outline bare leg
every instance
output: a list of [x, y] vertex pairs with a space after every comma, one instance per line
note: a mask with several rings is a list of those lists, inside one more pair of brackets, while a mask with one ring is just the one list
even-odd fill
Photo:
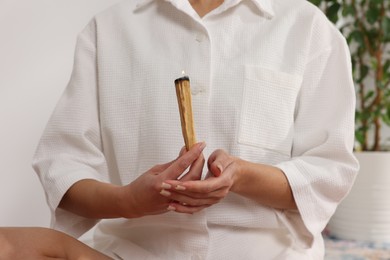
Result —
[[6, 260], [11, 259], [16, 260], [29, 259], [33, 260], [64, 259], [74, 260], [72, 259], [83, 260], [107, 260], [111, 258], [91, 248], [74, 238], [61, 232], [49, 228], [31, 227], [7, 227], [5, 228], [0, 228], [0, 260]]

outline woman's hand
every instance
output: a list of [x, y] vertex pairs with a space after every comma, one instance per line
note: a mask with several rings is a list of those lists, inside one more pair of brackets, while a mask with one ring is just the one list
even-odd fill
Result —
[[188, 181], [184, 180], [166, 180], [163, 186], [165, 188], [161, 194], [174, 202], [170, 202], [170, 207], [177, 212], [184, 213], [194, 213], [219, 202], [223, 199], [234, 186], [236, 173], [240, 170], [239, 159], [228, 154], [222, 150], [215, 150], [210, 156], [208, 160], [209, 177], [204, 180], [192, 180]]
[[170, 206], [171, 199], [167, 198], [159, 193], [164, 189], [163, 183], [168, 180], [175, 180], [184, 173], [189, 166], [189, 172], [182, 178], [185, 180], [193, 180], [200, 179], [204, 163], [202, 152], [205, 146], [205, 143], [197, 143], [193, 148], [188, 151], [182, 150], [178, 158], [168, 163], [154, 166], [131, 183], [125, 186], [120, 186], [89, 179], [85, 179], [77, 182], [67, 191], [60, 204], [60, 207], [81, 216], [92, 219], [113, 218], [123, 217], [126, 218], [132, 218], [155, 214], [160, 214], [175, 209]]
[[274, 166], [249, 162], [230, 155], [222, 150], [217, 150], [210, 155], [208, 161], [209, 177], [204, 180], [184, 181], [170, 180], [165, 182], [166, 189], [162, 194], [173, 201], [170, 205], [176, 212], [187, 213], [194, 213], [221, 201], [230, 191], [254, 201], [262, 205], [278, 209], [297, 209], [293, 194], [288, 179], [282, 170]]
[[174, 209], [170, 204], [173, 200], [164, 196], [164, 191], [166, 181], [175, 180], [184, 173], [187, 168], [190, 167], [188, 173], [181, 179], [186, 180], [198, 180], [201, 176], [204, 163], [202, 152], [205, 146], [205, 143], [198, 143], [187, 152], [183, 148], [178, 158], [168, 163], [154, 166], [131, 183], [121, 189], [121, 193], [122, 217], [130, 218], [135, 217], [139, 217], [147, 215], [161, 214]]

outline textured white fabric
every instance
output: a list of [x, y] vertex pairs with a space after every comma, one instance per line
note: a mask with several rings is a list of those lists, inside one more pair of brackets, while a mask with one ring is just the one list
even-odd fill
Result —
[[[77, 181], [88, 178], [120, 184], [127, 184], [154, 165], [172, 160], [183, 146], [178, 109], [173, 81], [184, 71], [190, 77], [197, 139], [207, 141], [206, 158], [214, 149], [223, 148], [233, 155], [254, 162], [275, 165], [283, 170], [289, 180], [299, 211], [282, 211], [269, 208], [232, 193], [220, 203], [192, 216], [174, 213], [127, 220], [123, 219], [103, 220], [98, 223], [95, 245], [98, 249], [113, 252], [125, 259], [148, 259], [147, 255], [170, 259], [292, 259], [322, 259], [324, 251], [321, 232], [340, 201], [348, 192], [354, 180], [358, 166], [352, 153], [353, 141], [355, 101], [348, 50], [344, 39], [319, 10], [304, 0], [226, 0], [221, 6], [201, 19], [187, 1], [179, 0], [125, 1], [97, 15], [79, 36], [76, 49], [74, 69], [70, 82], [49, 122], [36, 153], [33, 164], [45, 189], [48, 202], [53, 213], [53, 227], [78, 237], [97, 222], [56, 208], [68, 188]], [[111, 241], [102, 247], [101, 240]]]

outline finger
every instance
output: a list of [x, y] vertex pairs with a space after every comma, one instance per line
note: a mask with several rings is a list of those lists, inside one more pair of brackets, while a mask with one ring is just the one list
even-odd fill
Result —
[[232, 161], [229, 155], [224, 151], [220, 149], [213, 152], [208, 161], [208, 168], [211, 173], [215, 176], [217, 177], [221, 175], [224, 170], [232, 163]]
[[203, 142], [195, 144], [188, 152], [186, 152], [181, 156], [174, 161], [164, 172], [164, 179], [176, 179], [198, 158], [204, 149], [206, 145], [204, 142]]
[[227, 192], [225, 190], [221, 189], [221, 190], [207, 194], [193, 194], [196, 196], [192, 197], [187, 195], [189, 194], [183, 194], [176, 192], [166, 190], [162, 190], [160, 194], [168, 198], [173, 201], [177, 201], [184, 205], [195, 206], [210, 205], [218, 203], [219, 201], [225, 197]]
[[190, 169], [188, 173], [186, 174], [181, 178], [180, 177], [180, 181], [199, 180], [201, 179], [203, 168], [205, 161], [203, 154], [201, 154], [197, 160], [190, 166]]
[[210, 206], [211, 205], [197, 206], [193, 206], [183, 205], [177, 202], [172, 202], [169, 207], [171, 207], [171, 211], [172, 210], [179, 213], [192, 214], [196, 213]]
[[187, 151], [185, 146], [184, 145], [181, 149], [179, 154], [177, 158], [175, 159], [178, 159], [180, 157]]
[[208, 161], [208, 165], [209, 164], [214, 161], [218, 159], [217, 158], [222, 156], [222, 155], [227, 153], [225, 151], [221, 149], [216, 149], [218, 150], [214, 150], [209, 157]]
[[[217, 190], [213, 190], [213, 191], [207, 193], [203, 193], [186, 191], [180, 191], [166, 190], [164, 195], [168, 198], [179, 201], [184, 202], [191, 205], [212, 204], [214, 204], [216, 200], [219, 200], [225, 197], [229, 191], [229, 187], [225, 186]], [[193, 202], [193, 200], [199, 200], [202, 202]], [[169, 193], [165, 193], [166, 191]]]
[[158, 174], [165, 170], [171, 165], [175, 162], [176, 158], [175, 160], [173, 160], [167, 163], [155, 165], [155, 166], [150, 170], [156, 174]]
[[217, 191], [223, 188], [229, 187], [229, 178], [210, 177], [210, 178], [203, 180], [195, 180], [182, 182], [182, 181], [171, 180], [167, 180], [163, 182], [170, 186], [166, 186], [168, 190], [178, 192], [182, 194], [186, 194], [191, 196], [193, 193], [194, 197], [199, 197], [194, 194], [208, 194], [212, 192]]
[[223, 157], [224, 153], [224, 151], [220, 149], [216, 150], [215, 150], [210, 156], [207, 163], [208, 168], [210, 173], [217, 177], [220, 176], [223, 170], [223, 167], [221, 162], [221, 157]]
[[162, 171], [163, 171], [169, 167], [171, 165], [181, 156], [186, 152], [186, 148], [187, 147], [183, 146], [180, 151], [178, 156], [173, 160], [167, 163], [161, 164], [159, 164], [153, 167], [152, 170], [159, 173]]

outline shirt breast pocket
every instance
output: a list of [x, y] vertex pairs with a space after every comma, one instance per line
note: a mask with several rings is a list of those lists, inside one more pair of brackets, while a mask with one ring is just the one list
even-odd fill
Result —
[[245, 66], [245, 75], [241, 116], [238, 137], [239, 144], [254, 146], [279, 152], [283, 154], [290, 155], [293, 140], [294, 126], [294, 114], [296, 102], [302, 80], [301, 76], [268, 69], [255, 66]]

